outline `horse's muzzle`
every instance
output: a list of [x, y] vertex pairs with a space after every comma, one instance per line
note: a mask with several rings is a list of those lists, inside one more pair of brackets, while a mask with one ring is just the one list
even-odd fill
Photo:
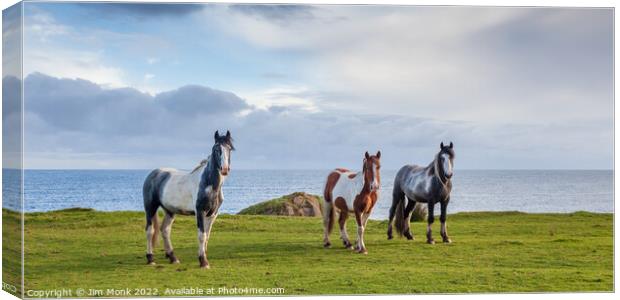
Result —
[[224, 167], [226, 168], [222, 168], [221, 173], [221, 175], [226, 176], [227, 176], [230, 170], [230, 168], [228, 167]]

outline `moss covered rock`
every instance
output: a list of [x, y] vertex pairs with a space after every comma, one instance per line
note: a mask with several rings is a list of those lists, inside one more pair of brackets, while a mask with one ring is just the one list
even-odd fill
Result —
[[297, 192], [292, 194], [259, 203], [246, 208], [239, 212], [240, 215], [272, 215], [295, 216], [320, 217], [322, 214], [321, 198], [315, 195], [308, 194], [303, 192]]
[[428, 214], [428, 204], [417, 203], [416, 204], [413, 211], [412, 210], [410, 221], [413, 222], [423, 222], [427, 220]]

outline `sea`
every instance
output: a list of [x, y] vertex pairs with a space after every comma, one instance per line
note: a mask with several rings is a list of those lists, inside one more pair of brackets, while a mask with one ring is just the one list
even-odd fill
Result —
[[[455, 170], [452, 193], [448, 213], [476, 211], [517, 211], [535, 213], [564, 213], [582, 211], [612, 213], [614, 209], [613, 170]], [[143, 211], [142, 186], [145, 178], [151, 170], [24, 170], [24, 208], [25, 212], [40, 212], [80, 207], [106, 211]], [[234, 214], [251, 205], [294, 192], [304, 192], [321, 195], [325, 180], [329, 170], [233, 170], [223, 186], [224, 200], [220, 213]], [[392, 201], [391, 194], [396, 170], [382, 170], [380, 197], [370, 217], [374, 219], [386, 219]], [[3, 207], [15, 210], [19, 209], [18, 193], [19, 189], [15, 183], [19, 171], [7, 169], [3, 171]]]

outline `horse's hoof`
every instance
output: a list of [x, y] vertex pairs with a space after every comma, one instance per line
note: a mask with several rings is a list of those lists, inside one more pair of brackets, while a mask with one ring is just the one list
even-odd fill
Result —
[[168, 258], [171, 264], [178, 264], [181, 262], [176, 257], [173, 252], [169, 252], [171, 253], [166, 253], [166, 258]]
[[361, 254], [367, 255], [368, 253], [367, 249], [364, 248], [364, 249], [359, 250], [358, 253]]
[[427, 240], [427, 243], [432, 245], [435, 244], [435, 241], [431, 239], [432, 240]]
[[331, 248], [331, 244], [332, 243], [328, 242], [324, 244], [323, 247], [326, 248]]
[[204, 262], [201, 262], [200, 264], [200, 268], [203, 269], [209, 269], [210, 267], [209, 263], [208, 262], [208, 261]]
[[343, 241], [343, 244], [346, 249], [353, 249], [353, 245], [348, 241]]
[[410, 234], [408, 234], [404, 236], [408, 239], [406, 240], [414, 240], [414, 237]]
[[209, 264], [207, 258], [203, 256], [199, 256], [200, 268], [203, 269], [209, 269]]
[[147, 262], [147, 265], [155, 265], [157, 264], [153, 261], [149, 262]]
[[443, 242], [447, 244], [448, 244], [452, 243], [451, 239], [447, 238], [449, 239], [444, 239]]

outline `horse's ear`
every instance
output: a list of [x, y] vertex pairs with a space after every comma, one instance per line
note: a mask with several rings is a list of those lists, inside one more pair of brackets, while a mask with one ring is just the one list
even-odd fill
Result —
[[219, 138], [219, 136], [220, 138], [219, 133], [217, 129], [214, 135], [214, 139], [217, 141]]
[[449, 147], [450, 148], [452, 149], [453, 148], [453, 144], [451, 141]]
[[376, 155], [377, 158], [380, 158], [381, 156], [381, 151], [378, 151]]
[[440, 148], [441, 149], [445, 148], [444, 147], [443, 141], [442, 143], [441, 141]]
[[231, 135], [229, 130], [227, 130], [226, 134], [226, 138], [229, 139], [231, 138]]
[[370, 158], [370, 156], [368, 152], [366, 150], [365, 154], [365, 158], [368, 159]]

